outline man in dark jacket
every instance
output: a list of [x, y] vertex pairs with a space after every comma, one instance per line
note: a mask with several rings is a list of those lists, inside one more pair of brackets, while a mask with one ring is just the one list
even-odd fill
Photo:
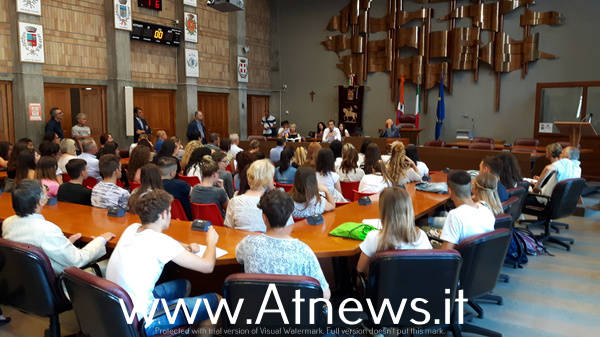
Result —
[[135, 106], [134, 111], [134, 143], [137, 143], [140, 134], [145, 134], [150, 135], [151, 133], [151, 129], [145, 119], [143, 119], [144, 115], [143, 109]]
[[187, 133], [188, 141], [201, 140], [203, 144], [207, 144], [206, 135], [207, 135], [206, 128], [203, 122], [203, 115], [202, 111], [196, 111], [194, 118], [188, 125]]
[[64, 138], [64, 135], [61, 123], [63, 117], [63, 113], [61, 109], [57, 107], [53, 107], [52, 109], [51, 107], [50, 114], [51, 118], [50, 119], [47, 123], [45, 127], [45, 132], [48, 133], [52, 132], [58, 135], [61, 140]]

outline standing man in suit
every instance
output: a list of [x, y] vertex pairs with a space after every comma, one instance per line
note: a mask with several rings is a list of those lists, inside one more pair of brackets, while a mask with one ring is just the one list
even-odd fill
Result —
[[145, 134], [150, 135], [151, 133], [151, 129], [150, 127], [144, 118], [144, 113], [142, 108], [136, 107], [134, 109], [134, 143], [137, 143], [140, 134]]
[[64, 114], [63, 113], [61, 109], [57, 107], [53, 107], [52, 109], [51, 107], [50, 114], [51, 118], [47, 123], [45, 127], [45, 132], [48, 133], [52, 132], [58, 135], [61, 140], [64, 138], [64, 135], [61, 123]]
[[187, 133], [188, 141], [197, 140], [201, 140], [204, 145], [207, 141], [206, 138], [206, 128], [203, 122], [203, 115], [202, 111], [197, 110], [195, 114], [193, 120], [189, 123]]

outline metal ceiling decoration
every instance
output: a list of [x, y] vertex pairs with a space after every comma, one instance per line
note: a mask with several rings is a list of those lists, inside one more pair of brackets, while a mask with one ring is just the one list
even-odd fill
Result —
[[[332, 17], [327, 27], [328, 31], [339, 31], [338, 35], [328, 37], [322, 44], [327, 50], [336, 52], [341, 62], [336, 66], [348, 76], [355, 76], [359, 85], [363, 85], [371, 72], [388, 72], [390, 76], [393, 102], [399, 102], [401, 77], [427, 90], [438, 85], [443, 77], [445, 87], [452, 93], [453, 75], [454, 71], [472, 71], [477, 83], [480, 63], [488, 64], [496, 75], [496, 92], [495, 109], [499, 111], [501, 74], [521, 70], [523, 79], [526, 75], [528, 64], [541, 59], [554, 59], [555, 56], [539, 50], [540, 33], [532, 34], [532, 27], [538, 25], [558, 25], [566, 23], [564, 17], [557, 12], [536, 12], [529, 9], [535, 0], [503, 0], [493, 1], [471, 0], [471, 4], [457, 7], [457, 2], [466, 2], [466, 0], [415, 0], [420, 3], [449, 2], [449, 13], [438, 20], [448, 22], [448, 30], [432, 31], [433, 9], [425, 7], [413, 12], [404, 11], [403, 0], [388, 0], [387, 16], [372, 19], [369, 13], [373, 0], [350, 0], [349, 4], [340, 11], [339, 15]], [[523, 35], [521, 40], [514, 39], [503, 31], [504, 15], [524, 7], [520, 19]], [[387, 37], [381, 40], [370, 40], [370, 34], [386, 31]], [[456, 27], [456, 22], [461, 19], [471, 19], [471, 27]], [[488, 31], [489, 38], [487, 43], [482, 42], [483, 31]], [[406, 49], [412, 50], [412, 56], [406, 56]]]

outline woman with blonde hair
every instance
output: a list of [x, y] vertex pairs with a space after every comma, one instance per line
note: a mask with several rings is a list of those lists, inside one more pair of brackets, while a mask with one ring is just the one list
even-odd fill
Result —
[[497, 188], [498, 178], [493, 174], [486, 172], [481, 172], [474, 180], [472, 186], [472, 192], [474, 201], [479, 203], [489, 208], [494, 214], [496, 216], [504, 213], [504, 211], [498, 195]]
[[361, 250], [361, 254], [357, 266], [357, 271], [361, 273], [367, 273], [371, 258], [378, 252], [389, 250], [412, 249], [433, 249], [425, 232], [415, 226], [415, 220], [414, 211], [411, 198], [407, 191], [400, 187], [392, 187], [384, 189], [379, 198], [379, 213], [381, 221], [382, 230], [374, 230], [368, 233], [365, 239], [359, 246]]
[[297, 131], [295, 122], [294, 124], [293, 122], [290, 126], [289, 132], [286, 137], [286, 140], [289, 142], [300, 142], [302, 138], [300, 134]]
[[[228, 227], [243, 230], [258, 232], [266, 232], [266, 226], [262, 217], [262, 212], [257, 206], [263, 194], [268, 190], [274, 188], [274, 174], [275, 168], [269, 159], [261, 159], [253, 162], [246, 171], [247, 178], [250, 189], [243, 194], [236, 196], [230, 200], [227, 206], [226, 215], [224, 221], [224, 225]], [[288, 225], [293, 223], [291, 215], [288, 221]]]
[[340, 181], [345, 182], [353, 182], [360, 181], [366, 173], [358, 166], [358, 152], [354, 146], [350, 143], [345, 143], [342, 149], [342, 161], [340, 167], [337, 172], [340, 177]]
[[182, 158], [180, 162], [182, 168], [186, 168], [190, 159], [191, 156], [195, 149], [196, 149], [202, 146], [201, 142], [197, 140], [196, 140], [189, 142], [185, 147], [184, 152]]
[[72, 159], [77, 158], [76, 148], [76, 144], [75, 140], [68, 138], [64, 138], [60, 143], [60, 147], [61, 155], [58, 160], [57, 164], [59, 169], [66, 174], [66, 164]]
[[306, 160], [305, 165], [312, 166], [310, 167], [316, 168], [316, 164], [317, 158], [319, 152], [322, 148], [320, 144], [316, 142], [312, 142], [308, 147]]
[[405, 147], [403, 143], [398, 141], [393, 143], [391, 149], [391, 156], [386, 168], [389, 176], [391, 180], [394, 184], [401, 185], [412, 182], [417, 182], [422, 180], [421, 176], [417, 172], [417, 168], [414, 162], [406, 156]]
[[307, 160], [307, 153], [306, 149], [302, 146], [298, 146], [294, 152], [292, 166], [296, 168], [296, 169], [305, 164]]

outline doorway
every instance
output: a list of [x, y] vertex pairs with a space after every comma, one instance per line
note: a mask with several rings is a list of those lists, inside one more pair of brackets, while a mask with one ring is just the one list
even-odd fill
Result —
[[136, 88], [133, 93], [134, 103], [134, 107], [141, 107], [144, 111], [144, 118], [148, 123], [152, 130], [154, 136], [158, 130], [164, 130], [169, 138], [176, 135], [175, 122], [175, 91], [171, 90], [143, 89]]
[[76, 116], [80, 113], [85, 113], [87, 117], [87, 124], [90, 128], [92, 137], [98, 142], [101, 134], [107, 132], [106, 105], [106, 88], [98, 86], [88, 86], [56, 84], [44, 84], [44, 95], [46, 120], [50, 120], [50, 112], [51, 108], [56, 107], [60, 108], [64, 113], [62, 123], [65, 138], [71, 138], [71, 127], [77, 124]]
[[206, 136], [209, 137], [210, 133], [219, 133], [220, 137], [224, 138], [229, 136], [228, 117], [228, 94], [202, 92], [198, 92], [198, 110], [203, 112], [205, 126], [208, 133]]
[[261, 120], [265, 111], [269, 111], [269, 96], [247, 95], [248, 108], [247, 123], [248, 135], [263, 135], [263, 130]]
[[0, 81], [0, 141], [6, 141], [14, 143], [14, 127], [13, 118], [12, 95], [12, 87], [10, 82], [4, 82]]

